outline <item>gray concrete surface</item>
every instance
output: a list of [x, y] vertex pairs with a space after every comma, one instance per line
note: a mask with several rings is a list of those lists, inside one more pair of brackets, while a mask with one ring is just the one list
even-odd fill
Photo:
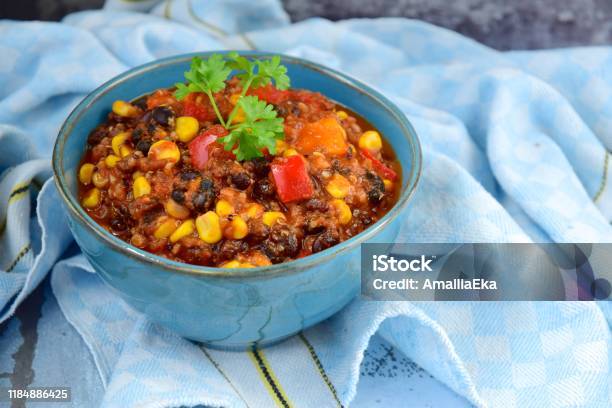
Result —
[[[612, 0], [309, 0], [282, 0], [285, 7], [294, 22], [315, 16], [319, 16], [335, 20], [356, 17], [370, 17], [393, 16], [419, 19], [457, 31], [495, 48], [503, 50], [512, 49], [530, 49], [585, 45], [612, 45]], [[82, 9], [100, 7], [105, 0], [24, 0], [14, 1], [2, 0], [0, 4], [0, 18], [57, 20], [67, 13]]]
[[612, 44], [612, 0], [352, 0], [284, 0], [285, 7], [295, 21], [314, 16], [320, 16], [335, 20], [351, 17], [399, 16], [419, 19], [454, 30], [498, 49], [523, 49], [546, 48], [581, 45]]

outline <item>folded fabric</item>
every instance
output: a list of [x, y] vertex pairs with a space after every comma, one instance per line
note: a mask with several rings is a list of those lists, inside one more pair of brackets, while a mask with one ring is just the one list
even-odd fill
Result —
[[[612, 193], [609, 186], [612, 137], [612, 48], [585, 48], [548, 51], [499, 53], [445, 29], [406, 19], [351, 20], [334, 23], [316, 18], [292, 25], [278, 2], [270, 0], [260, 3], [241, 0], [204, 2], [176, 1], [109, 2], [103, 10], [72, 14], [61, 23], [0, 21], [0, 225], [4, 226], [0, 251], [0, 321], [6, 320], [60, 257], [71, 240], [53, 182], [47, 181], [38, 194], [35, 210], [28, 198], [49, 175], [49, 158], [57, 130], [68, 113], [88, 91], [126, 68], [168, 55], [217, 49], [251, 48], [300, 56], [336, 68], [371, 84], [392, 99], [412, 121], [425, 149], [423, 176], [411, 206], [405, 214], [398, 242], [612, 242]], [[448, 303], [368, 302], [358, 299], [334, 317], [274, 347], [255, 352], [233, 353], [206, 349], [149, 322], [125, 304], [103, 284], [81, 255], [62, 260], [53, 268], [52, 287], [62, 311], [87, 343], [106, 389], [102, 404], [109, 407], [222, 406], [346, 406], [352, 402], [359, 384], [359, 368], [372, 335], [376, 334], [475, 406], [610, 406], [610, 304], [526, 302], [498, 303]], [[408, 405], [399, 389], [395, 405]]]

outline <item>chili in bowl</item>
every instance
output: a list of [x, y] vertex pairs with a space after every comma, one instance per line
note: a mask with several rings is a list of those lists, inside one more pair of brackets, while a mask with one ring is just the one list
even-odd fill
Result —
[[[385, 145], [379, 132], [359, 116], [317, 92], [287, 88], [289, 80], [279, 58], [250, 61], [232, 53], [227, 61], [218, 53], [206, 60], [195, 59], [186, 75], [190, 79], [206, 69], [216, 74], [227, 66], [241, 63], [247, 67], [229, 79], [219, 78], [211, 99], [205, 92], [183, 89], [159, 89], [130, 103], [120, 100], [114, 102], [107, 119], [90, 133], [84, 158], [79, 170], [80, 201], [87, 213], [111, 233], [139, 248], [174, 260], [201, 265], [226, 267], [254, 267], [289, 261], [321, 251], [356, 235], [382, 217], [396, 203], [399, 165], [389, 145]], [[192, 81], [189, 86], [207, 88], [207, 78], [196, 85]], [[276, 77], [273, 81], [264, 74], [269, 71]]]
[[58, 137], [53, 157], [57, 184], [68, 210], [70, 225], [78, 244], [101, 277], [130, 304], [153, 320], [189, 338], [222, 348], [264, 346], [288, 336], [333, 314], [354, 297], [359, 287], [359, 244], [363, 242], [393, 242], [399, 226], [398, 214], [414, 191], [420, 171], [420, 148], [415, 133], [401, 112], [374, 90], [332, 70], [296, 58], [255, 53], [224, 52], [174, 57], [133, 69], [103, 85], [87, 97], [68, 118]]

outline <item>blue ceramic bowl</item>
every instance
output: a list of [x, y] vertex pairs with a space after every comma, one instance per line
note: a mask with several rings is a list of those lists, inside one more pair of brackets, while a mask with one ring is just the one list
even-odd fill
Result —
[[[87, 96], [68, 117], [58, 136], [53, 155], [55, 180], [68, 212], [69, 223], [77, 243], [100, 276], [129, 304], [156, 322], [187, 338], [202, 342], [209, 346], [230, 349], [242, 349], [254, 346], [262, 347], [292, 335], [327, 318], [338, 311], [359, 293], [360, 285], [360, 244], [366, 242], [392, 242], [397, 235], [401, 214], [415, 189], [421, 169], [421, 150], [416, 134], [404, 115], [387, 99], [371, 88], [338, 72], [298, 58], [282, 56], [294, 88], [302, 88], [320, 92], [363, 116], [379, 130], [394, 149], [402, 165], [402, 182], [400, 200], [383, 218], [357, 236], [319, 253], [290, 262], [251, 269], [223, 269], [190, 265], [169, 260], [141, 250], [113, 236], [87, 215], [78, 202], [76, 176], [88, 135], [96, 125], [104, 121], [114, 100], [130, 100], [159, 88], [169, 87], [181, 80], [194, 54], [163, 59], [130, 70], [106, 83]], [[241, 53], [247, 57], [267, 56], [263, 53]]]

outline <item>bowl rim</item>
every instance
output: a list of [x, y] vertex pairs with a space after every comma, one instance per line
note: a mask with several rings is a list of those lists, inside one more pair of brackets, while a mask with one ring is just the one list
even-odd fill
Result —
[[65, 144], [68, 138], [84, 113], [102, 96], [118, 85], [132, 78], [152, 73], [161, 67], [190, 61], [194, 56], [207, 56], [215, 53], [226, 54], [234, 50], [219, 50], [176, 55], [156, 60], [132, 68], [108, 80], [88, 94], [70, 113], [61, 127], [54, 145], [52, 160], [55, 183], [68, 211], [72, 213], [78, 222], [112, 248], [130, 257], [171, 272], [206, 277], [229, 278], [241, 278], [270, 277], [278, 275], [290, 275], [310, 268], [351, 249], [372, 237], [397, 217], [408, 204], [417, 187], [422, 172], [422, 152], [418, 135], [404, 113], [391, 101], [373, 88], [354, 78], [335, 70], [305, 59], [273, 52], [236, 50], [239, 54], [248, 58], [279, 55], [281, 59], [295, 65], [299, 65], [328, 77], [366, 96], [381, 107], [399, 124], [405, 139], [412, 151], [412, 165], [406, 181], [406, 187], [401, 193], [395, 205], [377, 222], [349, 239], [322, 251], [305, 257], [277, 264], [252, 268], [226, 268], [203, 266], [176, 261], [142, 250], [111, 234], [88, 215], [70, 191], [62, 170]]

